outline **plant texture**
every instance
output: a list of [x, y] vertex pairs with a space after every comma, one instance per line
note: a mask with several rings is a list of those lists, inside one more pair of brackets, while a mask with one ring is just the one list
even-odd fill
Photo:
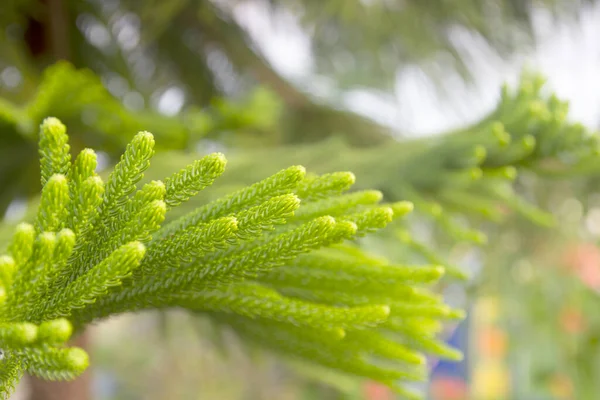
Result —
[[19, 224], [1, 262], [2, 297], [0, 343], [4, 356], [1, 366], [1, 393], [6, 396], [24, 371], [48, 379], [71, 379], [87, 367], [87, 357], [81, 349], [60, 346], [70, 337], [72, 323], [77, 331], [91, 323], [121, 313], [178, 307], [209, 316], [212, 320], [237, 332], [240, 337], [292, 358], [306, 360], [341, 372], [382, 382], [411, 398], [418, 396], [403, 387], [405, 381], [423, 380], [426, 375], [424, 353], [457, 359], [462, 356], [436, 339], [443, 320], [461, 318], [463, 313], [444, 304], [441, 299], [426, 288], [441, 277], [445, 269], [438, 265], [396, 265], [368, 254], [353, 244], [353, 240], [382, 228], [411, 211], [412, 203], [380, 204], [382, 193], [368, 190], [348, 193], [355, 176], [347, 171], [308, 176], [302, 166], [292, 166], [254, 184], [210, 202], [185, 215], [165, 223], [169, 210], [182, 204], [213, 183], [225, 169], [226, 160], [222, 154], [210, 154], [163, 180], [138, 185], [154, 153], [154, 137], [146, 131], [135, 136], [105, 183], [96, 173], [96, 154], [86, 148], [72, 161], [65, 126], [56, 118], [48, 118], [41, 124], [39, 146], [42, 194], [35, 221]]
[[[405, 139], [366, 148], [354, 148], [343, 140], [329, 140], [316, 144], [294, 145], [262, 149], [246, 149], [230, 155], [227, 174], [222, 177], [220, 186], [206, 195], [213, 198], [223, 195], [232, 187], [240, 187], [254, 181], [274, 168], [282, 168], [290, 163], [302, 163], [316, 173], [334, 171], [349, 165], [358, 178], [354, 188], [359, 190], [378, 189], [388, 201], [408, 200], [414, 204], [415, 212], [382, 232], [362, 240], [363, 246], [367, 243], [393, 260], [400, 258], [405, 262], [426, 262], [445, 265], [447, 275], [464, 278], [467, 272], [456, 256], [458, 246], [463, 253], [487, 242], [497, 245], [498, 233], [504, 233], [513, 216], [517, 215], [537, 226], [548, 228], [557, 226], [555, 215], [544, 210], [554, 210], [532, 187], [538, 182], [557, 185], [568, 180], [596, 174], [600, 171], [600, 148], [598, 135], [568, 117], [569, 104], [560, 99], [546, 87], [544, 78], [537, 74], [525, 72], [516, 88], [503, 87], [497, 107], [474, 125], [438, 136]], [[192, 160], [193, 155], [156, 154], [153, 166], [173, 171]], [[172, 212], [178, 214], [188, 212], [206, 199], [195, 198]], [[383, 243], [373, 243], [376, 236], [387, 241]], [[264, 158], [269, 163], [256, 163]]]
[[67, 62], [61, 61], [46, 68], [35, 86], [36, 90], [23, 102], [12, 102], [9, 97], [0, 97], [0, 158], [4, 160], [0, 167], [0, 186], [4, 189], [0, 195], [0, 214], [4, 212], [9, 203], [17, 197], [34, 197], [39, 192], [36, 144], [38, 127], [48, 114], [58, 118], [75, 132], [70, 137], [72, 148], [79, 150], [88, 147], [101, 146], [102, 151], [108, 154], [112, 161], [117, 159], [137, 131], [150, 127], [156, 139], [156, 151], [189, 149], [201, 138], [212, 132], [232, 131], [237, 133], [236, 144], [269, 131], [278, 120], [280, 106], [272, 94], [262, 88], [258, 88], [237, 101], [215, 98], [211, 107], [200, 109], [192, 107], [188, 108], [178, 116], [167, 116], [148, 110], [131, 110], [126, 107], [104, 87], [101, 78], [88, 69], [77, 69]]

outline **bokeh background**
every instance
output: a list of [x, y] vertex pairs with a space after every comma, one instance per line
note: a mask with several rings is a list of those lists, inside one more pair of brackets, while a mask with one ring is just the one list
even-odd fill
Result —
[[[361, 151], [394, 140], [437, 137], [481, 120], [499, 104], [502, 83], [517, 86], [524, 68], [542, 73], [548, 80], [547, 88], [571, 104], [570, 118], [595, 131], [600, 123], [600, 6], [593, 1], [525, 0], [162, 0], [3, 0], [0, 4], [0, 115], [4, 116], [0, 128], [0, 207], [5, 232], [26, 214], [39, 189], [34, 133], [43, 116], [56, 115], [69, 126], [75, 150], [90, 145], [101, 151], [103, 169], [109, 167], [136, 130], [152, 130], [165, 152], [175, 150], [193, 154], [221, 151], [255, 162], [248, 176], [263, 177], [288, 162], [279, 145], [294, 153], [295, 146], [339, 137], [356, 149], [336, 165], [349, 170], [360, 169]], [[449, 285], [444, 292], [449, 301], [469, 310], [467, 320], [446, 330], [447, 341], [466, 352], [464, 363], [432, 362], [432, 379], [426, 389], [431, 400], [594, 399], [600, 391], [600, 318], [597, 313], [600, 284], [600, 196], [595, 172], [574, 179], [550, 182], [533, 177], [519, 181], [519, 189], [556, 217], [556, 228], [541, 227], [509, 213], [501, 226], [487, 227], [491, 242], [480, 248], [448, 245], [451, 259], [473, 275], [468, 285]], [[347, 399], [394, 400], [389, 390], [374, 384], [330, 377], [323, 371], [285, 367], [273, 356], [243, 348], [235, 337], [212, 331], [210, 324], [179, 312], [130, 315], [104, 322], [87, 332], [93, 366], [87, 375], [96, 400], [173, 399]], [[14, 399], [36, 398], [31, 383], [25, 382]], [[373, 180], [391, 181], [397, 178], [384, 168]]]

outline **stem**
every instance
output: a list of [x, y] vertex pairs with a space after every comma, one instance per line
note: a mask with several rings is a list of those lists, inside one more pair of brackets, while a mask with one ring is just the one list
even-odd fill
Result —
[[210, 2], [200, 2], [195, 19], [193, 11], [183, 17], [184, 24], [200, 23], [203, 34], [207, 40], [216, 43], [226, 54], [232, 64], [239, 70], [248, 73], [254, 80], [268, 87], [280, 97], [287, 107], [289, 113], [288, 120], [284, 125], [288, 128], [287, 137], [283, 140], [288, 143], [317, 142], [326, 137], [343, 134], [352, 145], [367, 146], [380, 143], [387, 143], [391, 141], [390, 129], [358, 114], [315, 101], [310, 95], [300, 90], [275, 71], [246, 33], [231, 17], [220, 11]]
[[47, 0], [48, 16], [48, 27], [50, 44], [53, 55], [56, 60], [67, 60], [70, 58], [69, 39], [69, 21], [67, 12], [67, 8], [64, 0]]

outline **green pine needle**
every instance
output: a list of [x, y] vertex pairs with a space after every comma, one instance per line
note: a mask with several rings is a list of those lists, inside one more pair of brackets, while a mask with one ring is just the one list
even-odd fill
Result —
[[[137, 134], [105, 182], [96, 174], [96, 153], [86, 148], [71, 162], [65, 126], [51, 117], [40, 126], [40, 150], [43, 190], [35, 222], [19, 224], [5, 254], [0, 257], [0, 347], [5, 357], [0, 363], [0, 395], [8, 395], [23, 372], [49, 380], [76, 378], [89, 364], [84, 350], [65, 346], [74, 330], [81, 331], [88, 324], [119, 313], [178, 307], [209, 316], [215, 323], [232, 327], [243, 338], [275, 351], [347, 374], [372, 379], [393, 386], [397, 380], [423, 380], [425, 352], [456, 359], [461, 355], [435, 338], [442, 320], [461, 318], [461, 313], [444, 305], [427, 287], [439, 280], [445, 269], [441, 267], [393, 265], [349, 244], [398, 220], [413, 210], [410, 201], [381, 205], [382, 193], [370, 190], [347, 193], [356, 179], [349, 171], [307, 176], [304, 167], [292, 166], [250, 186], [209, 203], [163, 226], [170, 210], [211, 186], [224, 171], [227, 162], [222, 154], [208, 155], [162, 181], [155, 180], [138, 187], [154, 153], [154, 138], [148, 131]], [[473, 156], [480, 162], [483, 156], [476, 152]]]

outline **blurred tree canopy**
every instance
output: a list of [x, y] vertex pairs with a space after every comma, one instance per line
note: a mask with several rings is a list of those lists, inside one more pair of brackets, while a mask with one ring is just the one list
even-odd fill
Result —
[[370, 0], [329, 0], [325, 2], [306, 0], [159, 1], [107, 0], [72, 1], [66, 0], [9, 0], [0, 5], [0, 59], [4, 80], [0, 95], [20, 101], [28, 99], [39, 83], [43, 68], [59, 59], [68, 60], [76, 66], [89, 68], [101, 77], [104, 84], [131, 109], [141, 109], [157, 105], [161, 95], [171, 96], [182, 103], [178, 107], [210, 107], [218, 97], [237, 98], [256, 85], [264, 85], [282, 100], [286, 110], [282, 133], [268, 138], [267, 143], [311, 141], [333, 134], [342, 134], [352, 143], [364, 145], [379, 143], [388, 139], [389, 130], [345, 110], [333, 101], [318, 98], [282, 76], [269, 62], [254, 39], [236, 16], [247, 5], [266, 7], [273, 21], [282, 15], [293, 14], [309, 38], [314, 60], [312, 76], [327, 78], [337, 91], [361, 87], [382, 94], [393, 90], [395, 77], [406, 66], [417, 65], [439, 80], [454, 70], [467, 79], [470, 74], [470, 55], [464, 48], [482, 42], [503, 56], [532, 44], [533, 16], [536, 9], [544, 7], [560, 18], [576, 17], [583, 1], [479, 0], [444, 1]]
[[[171, 148], [190, 149], [201, 136], [242, 147], [316, 141], [331, 136], [342, 135], [349, 144], [363, 146], [387, 143], [393, 134], [387, 127], [349, 111], [333, 100], [316, 96], [299, 84], [283, 77], [267, 59], [236, 13], [245, 6], [266, 7], [273, 21], [282, 15], [294, 14], [309, 39], [315, 63], [311, 76], [327, 78], [338, 93], [351, 88], [363, 88], [382, 95], [393, 90], [394, 78], [404, 67], [418, 65], [433, 77], [442, 78], [450, 71], [457, 71], [468, 80], [471, 56], [463, 51], [465, 34], [485, 43], [503, 55], [532, 44], [534, 11], [543, 6], [559, 18], [575, 18], [583, 2], [549, 0], [539, 1], [490, 0], [482, 1], [385, 1], [381, 0], [275, 1], [271, 0], [213, 1], [172, 0], [167, 1], [99, 0], [78, 1], [60, 0], [6, 0], [0, 6], [0, 111], [4, 115], [23, 115], [18, 121], [4, 118], [2, 139], [2, 185], [10, 195], [0, 202], [0, 210], [5, 210], [12, 198], [35, 194], [35, 148], [31, 141], [42, 118], [50, 114], [60, 117], [72, 129], [75, 150], [87, 146], [103, 148], [109, 156], [118, 154], [136, 130], [147, 129], [159, 136], [169, 136], [169, 141], [158, 141]], [[89, 69], [92, 73], [56, 67], [43, 71], [58, 60], [68, 60], [74, 67]], [[64, 97], [68, 92], [77, 93], [74, 97]]]

